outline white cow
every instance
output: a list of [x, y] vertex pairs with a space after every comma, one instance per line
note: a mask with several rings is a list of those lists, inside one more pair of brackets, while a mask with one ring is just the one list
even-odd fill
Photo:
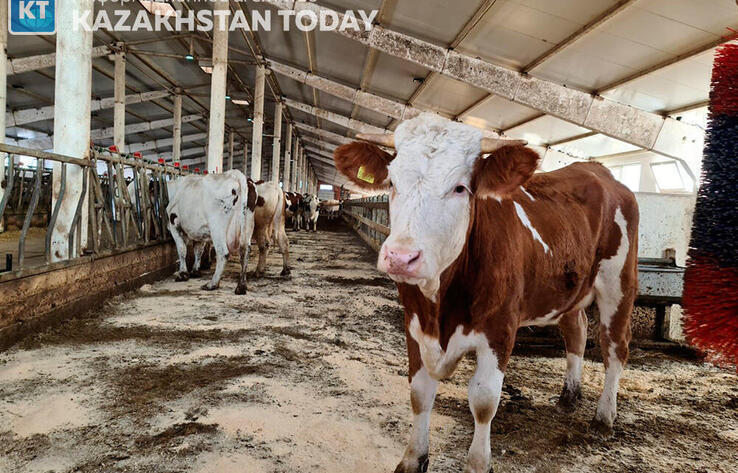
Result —
[[206, 290], [214, 290], [218, 287], [229, 253], [239, 252], [241, 260], [241, 273], [235, 294], [246, 294], [246, 272], [249, 246], [254, 230], [254, 211], [260, 201], [255, 185], [238, 170], [231, 170], [225, 173], [201, 176], [189, 175], [178, 180], [177, 189], [167, 206], [168, 226], [176, 244], [179, 258], [179, 270], [176, 274], [176, 281], [184, 281], [189, 278], [186, 262], [187, 241], [194, 242], [195, 263], [193, 271], [198, 271], [200, 257], [206, 243], [211, 242], [216, 253], [216, 268], [211, 280], [201, 287]]
[[286, 211], [285, 204], [285, 194], [276, 182], [262, 182], [256, 185], [259, 197], [263, 203], [255, 210], [255, 216], [256, 238], [259, 250], [259, 257], [255, 276], [260, 278], [264, 275], [269, 249], [275, 239], [283, 257], [283, 268], [280, 276], [288, 276], [291, 271], [289, 263], [289, 244], [285, 230]]
[[305, 211], [304, 209], [305, 218], [306, 230], [310, 232], [312, 224], [312, 229], [315, 233], [317, 230], [317, 223], [319, 215], [319, 207], [320, 203], [319, 199], [317, 195], [311, 194], [304, 194], [304, 203]]

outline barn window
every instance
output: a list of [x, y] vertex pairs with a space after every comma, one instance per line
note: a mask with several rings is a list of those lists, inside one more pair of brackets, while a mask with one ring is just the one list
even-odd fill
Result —
[[660, 191], [664, 192], [673, 191], [689, 191], [692, 187], [692, 180], [686, 175], [676, 161], [669, 162], [657, 163], [650, 165]]
[[641, 164], [628, 164], [626, 165], [621, 165], [610, 167], [610, 170], [616, 179], [628, 187], [631, 191], [636, 192], [640, 189]]
[[333, 186], [332, 185], [322, 184], [320, 186], [320, 190], [325, 191], [331, 191], [333, 190]]

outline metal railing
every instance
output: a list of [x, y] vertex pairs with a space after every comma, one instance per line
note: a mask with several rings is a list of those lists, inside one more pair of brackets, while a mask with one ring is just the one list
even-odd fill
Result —
[[[5, 272], [0, 266], [0, 281], [22, 276], [31, 271], [36, 273], [62, 262], [68, 263], [80, 258], [113, 254], [169, 240], [165, 210], [168, 203], [168, 182], [190, 171], [173, 166], [144, 160], [137, 156], [122, 154], [98, 147], [91, 147], [89, 159], [82, 159], [44, 151], [0, 144], [0, 168], [4, 191], [0, 203], [0, 223], [12, 198], [18, 200], [15, 210], [23, 209], [25, 213], [17, 239], [16, 261], [14, 265], [10, 245], [16, 239], [6, 237], [0, 244], [6, 260]], [[52, 246], [60, 244], [51, 240], [66, 195], [73, 185], [79, 186], [81, 180], [81, 191], [76, 202], [71, 202], [74, 213], [66, 239], [66, 258], [60, 258], [58, 252], [52, 253]], [[42, 245], [39, 237], [34, 240], [35, 254], [28, 260], [27, 243], [34, 213], [39, 205], [49, 209]], [[70, 171], [72, 165], [76, 171], [81, 167], [81, 177], [75, 176], [75, 184], [71, 183]], [[81, 222], [86, 217], [87, 226]], [[16, 182], [20, 175], [23, 181]], [[32, 182], [32, 190], [27, 189]], [[81, 245], [86, 238], [87, 244]]]
[[390, 232], [389, 223], [389, 195], [382, 195], [367, 198], [347, 200], [342, 202], [342, 214], [347, 221], [351, 224], [354, 229], [365, 242], [377, 252]]

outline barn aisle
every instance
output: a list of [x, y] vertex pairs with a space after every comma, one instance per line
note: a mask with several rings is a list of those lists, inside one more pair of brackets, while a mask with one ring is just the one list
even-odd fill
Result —
[[[232, 260], [219, 291], [200, 291], [201, 279], [176, 284], [171, 278], [111, 300], [102, 311], [26, 340], [0, 356], [0, 471], [47, 472], [290, 472], [390, 472], [401, 455], [410, 420], [402, 313], [393, 284], [374, 270], [373, 255], [354, 234], [340, 227], [332, 231], [289, 233], [294, 270], [291, 279], [280, 279], [281, 256], [271, 253], [267, 278], [250, 281], [247, 296], [234, 296], [238, 265]], [[572, 416], [557, 413], [550, 399], [558, 393], [564, 368], [563, 358], [515, 357], [511, 364], [503, 404], [493, 426], [494, 471], [547, 471], [554, 459], [567, 471], [587, 468], [606, 471], [673, 471], [673, 461], [690, 471], [720, 471], [713, 462], [720, 456], [727, 471], [735, 471], [738, 436], [738, 390], [729, 371], [637, 352], [624, 376], [619, 426], [613, 439], [604, 441], [586, 432], [602, 379], [601, 366], [587, 361], [584, 376], [585, 399], [582, 409]], [[441, 385], [433, 416], [431, 472], [459, 472], [473, 426], [466, 402], [466, 382], [472, 370], [466, 360], [451, 380]]]

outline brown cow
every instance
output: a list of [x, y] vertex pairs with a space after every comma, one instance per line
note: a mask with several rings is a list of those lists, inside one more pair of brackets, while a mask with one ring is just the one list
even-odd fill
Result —
[[409, 443], [396, 472], [421, 472], [427, 469], [429, 421], [438, 381], [451, 375], [461, 357], [470, 350], [476, 352], [477, 368], [469, 384], [469, 404], [475, 420], [475, 431], [467, 459], [465, 472], [487, 473], [490, 461], [490, 424], [499, 406], [503, 377], [519, 326], [558, 324], [566, 342], [567, 372], [558, 406], [572, 410], [581, 396], [581, 371], [587, 331], [584, 309], [595, 300], [600, 310], [602, 351], [606, 370], [605, 385], [592, 423], [599, 429], [610, 432], [616, 415], [616, 400], [619, 381], [628, 353], [631, 313], [637, 285], [637, 242], [638, 210], [634, 195], [598, 163], [577, 163], [556, 171], [533, 175], [540, 157], [523, 142], [488, 139], [478, 130], [428, 113], [402, 123], [393, 135], [359, 137], [364, 140], [396, 147], [395, 158], [369, 143], [352, 143], [336, 149], [335, 164], [352, 182], [369, 189], [390, 189], [391, 232], [379, 251], [378, 268], [397, 282], [405, 316], [413, 422]]

